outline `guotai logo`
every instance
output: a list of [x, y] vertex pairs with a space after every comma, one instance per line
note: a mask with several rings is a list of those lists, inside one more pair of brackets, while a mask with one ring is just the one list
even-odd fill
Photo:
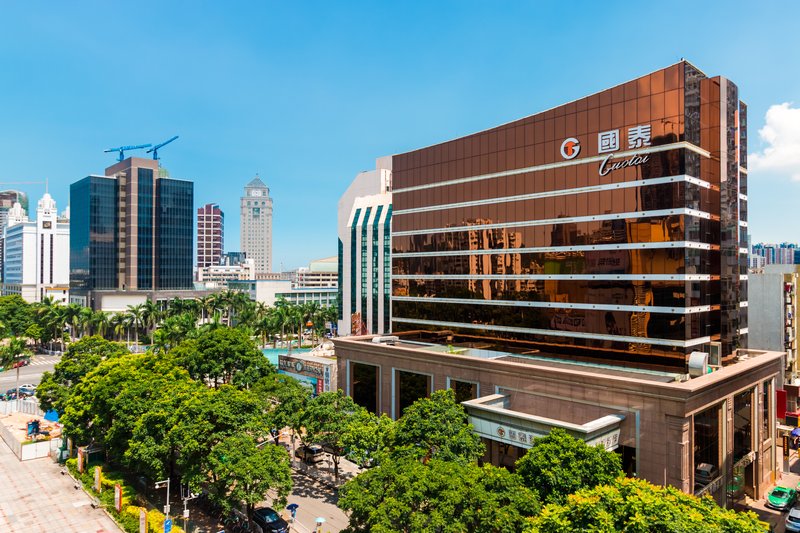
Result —
[[566, 138], [562, 143], [560, 148], [560, 152], [563, 158], [569, 160], [577, 157], [580, 152], [581, 147], [578, 139], [574, 138]]

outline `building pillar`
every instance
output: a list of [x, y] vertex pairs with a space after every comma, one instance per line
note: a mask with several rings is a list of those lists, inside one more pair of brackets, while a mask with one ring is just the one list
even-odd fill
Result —
[[687, 493], [691, 493], [691, 467], [693, 463], [692, 451], [690, 445], [690, 439], [691, 417], [679, 417], [666, 415], [666, 439], [667, 443], [666, 458], [666, 484], [671, 485]]

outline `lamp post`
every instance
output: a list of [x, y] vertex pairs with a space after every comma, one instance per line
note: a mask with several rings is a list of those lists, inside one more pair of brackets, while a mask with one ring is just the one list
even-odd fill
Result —
[[155, 488], [158, 489], [166, 487], [167, 492], [166, 493], [166, 504], [164, 508], [165, 517], [165, 521], [169, 519], [170, 507], [169, 503], [170, 489], [170, 479], [168, 478], [165, 480], [159, 481], [155, 483]]

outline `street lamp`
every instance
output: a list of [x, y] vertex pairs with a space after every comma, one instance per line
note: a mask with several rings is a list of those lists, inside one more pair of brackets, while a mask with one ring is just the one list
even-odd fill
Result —
[[164, 508], [165, 517], [165, 521], [169, 519], [170, 507], [169, 503], [170, 487], [170, 479], [168, 478], [165, 480], [159, 481], [155, 483], [155, 488], [160, 489], [166, 487], [167, 492], [166, 495], [166, 504]]

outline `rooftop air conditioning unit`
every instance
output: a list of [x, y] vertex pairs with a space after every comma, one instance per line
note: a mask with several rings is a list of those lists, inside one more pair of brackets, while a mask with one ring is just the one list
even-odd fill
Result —
[[377, 336], [372, 338], [372, 342], [378, 344], [386, 344], [393, 345], [401, 339], [397, 336]]
[[708, 373], [708, 368], [709, 354], [705, 352], [699, 352], [695, 351], [690, 354], [688, 366], [689, 368], [689, 375], [693, 378], [702, 376]]

